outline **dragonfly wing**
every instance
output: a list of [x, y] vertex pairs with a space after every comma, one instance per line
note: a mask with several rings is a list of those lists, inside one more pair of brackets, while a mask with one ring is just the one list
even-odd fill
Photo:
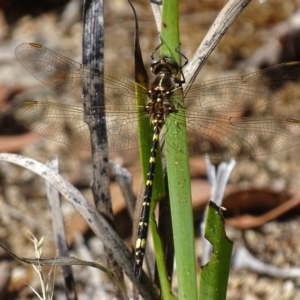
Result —
[[[105, 111], [103, 107], [90, 107], [88, 112], [84, 112], [82, 107], [51, 103], [47, 103], [32, 101], [25, 102], [16, 108], [14, 114], [17, 120], [26, 127], [48, 138], [68, 145], [77, 148], [88, 150], [91, 148], [87, 123], [101, 126], [102, 120], [97, 117], [105, 112], [105, 122], [108, 132], [109, 151], [119, 151], [137, 148], [137, 136], [138, 132], [137, 125], [137, 118], [145, 115], [142, 108], [141, 112], [137, 115], [136, 100], [136, 83], [123, 77], [106, 73], [103, 75], [105, 82], [105, 100], [106, 104]], [[57, 92], [68, 97], [82, 101], [84, 96], [82, 87], [84, 79], [88, 81], [94, 77], [101, 76], [99, 70], [93, 69], [89, 69], [80, 64], [49, 49], [40, 45], [32, 43], [25, 43], [18, 46], [15, 51], [15, 55], [22, 65], [34, 76], [39, 80], [50, 87]], [[147, 95], [147, 89], [141, 90]]]
[[[15, 50], [16, 57], [26, 70], [39, 80], [50, 87], [57, 92], [68, 97], [82, 101], [84, 96], [82, 86], [83, 84], [83, 80], [89, 80], [93, 77], [97, 77], [101, 76], [99, 70], [95, 69], [90, 69], [77, 62], [74, 61], [51, 50], [38, 44], [30, 43], [22, 43]], [[105, 73], [103, 76], [105, 81], [106, 104], [114, 105], [117, 104], [134, 105], [136, 101], [135, 82], [120, 76]], [[146, 95], [147, 90], [143, 89]]]
[[[116, 74], [104, 73], [105, 87], [105, 101], [106, 105], [113, 105], [116, 107], [120, 107], [123, 111], [127, 106], [131, 108], [132, 106], [136, 105], [136, 100], [137, 94], [136, 87], [138, 84], [124, 77], [115, 75]], [[144, 95], [148, 100], [148, 95], [146, 89], [139, 85], [140, 88], [139, 93]]]
[[[300, 62], [291, 62], [278, 65], [262, 70], [240, 76], [227, 77], [200, 83], [191, 84], [188, 88], [188, 92], [185, 98], [185, 106], [191, 111], [199, 111], [212, 113], [242, 111], [252, 110], [266, 105], [289, 96], [300, 89], [299, 81], [300, 75]], [[289, 82], [288, 88], [282, 88], [287, 81]]]
[[[188, 134], [189, 148], [189, 154], [193, 156], [200, 156], [208, 153], [212, 160], [228, 159], [233, 158], [247, 158], [266, 154], [284, 150], [300, 144], [300, 121], [295, 119], [275, 117], [253, 118], [238, 118], [230, 117], [214, 114], [195, 114], [187, 116], [186, 122]], [[168, 128], [168, 132], [172, 137], [170, 146], [176, 149], [180, 149], [180, 138], [177, 133], [176, 126], [172, 126]], [[181, 123], [177, 121], [177, 126], [181, 126], [184, 121]]]
[[[102, 108], [93, 108], [93, 116], [89, 115], [84, 115], [82, 106], [77, 106], [43, 102], [31, 101], [27, 101], [16, 107], [14, 111], [14, 116], [18, 122], [33, 131], [45, 137], [65, 144], [72, 147], [84, 150], [91, 150], [90, 137], [89, 131], [86, 122], [91, 119], [99, 125], [102, 121], [94, 117]], [[108, 107], [106, 110], [106, 115], [105, 119], [108, 133], [108, 151], [121, 151], [138, 148], [137, 135], [138, 133], [136, 113], [132, 111], [116, 111], [112, 110]]]
[[15, 50], [16, 57], [26, 70], [39, 80], [50, 87], [57, 92], [64, 95], [72, 98], [82, 100], [82, 81], [85, 71], [82, 65], [74, 61], [56, 53], [53, 51], [37, 44], [29, 43], [25, 43], [19, 45]]

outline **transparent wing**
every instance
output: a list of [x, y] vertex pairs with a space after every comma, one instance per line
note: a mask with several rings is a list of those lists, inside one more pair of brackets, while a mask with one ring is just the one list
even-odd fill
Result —
[[[57, 92], [68, 97], [82, 101], [83, 97], [84, 97], [82, 88], [83, 78], [98, 77], [101, 75], [97, 69], [90, 69], [86, 68], [81, 64], [63, 56], [47, 48], [35, 43], [22, 43], [15, 50], [16, 57], [26, 70], [39, 80], [50, 87]], [[114, 105], [119, 104], [132, 106], [136, 104], [135, 86], [135, 82], [120, 76], [117, 76], [106, 73], [104, 75], [106, 102], [107, 105]]]
[[[189, 145], [189, 154], [193, 156], [208, 154], [212, 160], [235, 158], [247, 158], [266, 154], [281, 151], [300, 144], [300, 121], [292, 118], [267, 117], [253, 118], [241, 118], [227, 117], [215, 114], [206, 114], [200, 113], [197, 115], [190, 116], [187, 120], [187, 126]], [[178, 126], [182, 126], [183, 122], [178, 121], [167, 128], [168, 133], [172, 136], [170, 146], [179, 150], [180, 139], [177, 128]]]
[[[262, 70], [240, 76], [228, 77], [199, 83], [191, 84], [188, 89], [188, 92], [184, 99], [185, 105], [190, 111], [196, 111], [215, 113], [251, 110], [261, 107], [288, 96], [300, 89], [299, 79], [300, 77], [300, 62], [290, 62], [281, 64]], [[289, 90], [280, 88], [288, 81], [289, 83]]]
[[[184, 104], [186, 108], [186, 122], [190, 146], [190, 154], [195, 156], [207, 153], [215, 159], [222, 159], [250, 157], [279, 151], [290, 148], [300, 143], [300, 123], [296, 120], [290, 118], [256, 117], [242, 118], [228, 117], [230, 112], [245, 111], [251, 110], [268, 105], [275, 101], [289, 97], [300, 89], [299, 79], [300, 75], [300, 62], [291, 62], [282, 64], [245, 75], [223, 78], [200, 83], [191, 84], [188, 94], [184, 97]], [[282, 88], [287, 81], [288, 88]], [[175, 138], [173, 148], [177, 140]]]
[[[75, 148], [86, 150], [91, 150], [90, 137], [87, 125], [84, 120], [84, 112], [82, 106], [77, 106], [35, 101], [27, 101], [18, 106], [14, 110], [14, 117], [23, 125], [33, 131], [43, 136]], [[115, 151], [121, 151], [133, 149], [138, 147], [138, 131], [136, 107], [126, 111], [114, 110], [115, 109], [107, 105], [106, 110], [106, 123], [108, 135], [108, 150], [112, 152]], [[93, 108], [93, 113], [97, 113], [104, 108]], [[101, 121], [93, 119], [98, 124]], [[90, 118], [86, 114], [85, 119]]]
[[[83, 108], [79, 106], [74, 106], [52, 103], [29, 101], [18, 106], [15, 110], [14, 115], [17, 120], [26, 127], [35, 132], [50, 139], [81, 149], [90, 150], [90, 138], [86, 121], [99, 122], [93, 116], [97, 116], [103, 108], [95, 107], [91, 107], [91, 119], [88, 115], [84, 116]], [[18, 46], [15, 51], [16, 57], [26, 70], [39, 80], [50, 87], [57, 92], [68, 97], [82, 101], [83, 96], [82, 87], [83, 80], [95, 76], [100, 76], [98, 70], [84, 68], [84, 66], [49, 49], [40, 45], [31, 43], [25, 43]], [[136, 97], [135, 82], [120, 76], [116, 76], [106, 73], [103, 75], [105, 82], [105, 94], [106, 106], [105, 108], [109, 142], [109, 151], [119, 151], [132, 149], [138, 147], [138, 138]], [[139, 116], [143, 117], [142, 111]]]

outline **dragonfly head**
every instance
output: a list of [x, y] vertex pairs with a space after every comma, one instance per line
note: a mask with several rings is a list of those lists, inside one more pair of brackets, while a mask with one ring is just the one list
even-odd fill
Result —
[[160, 56], [159, 58], [152, 59], [150, 66], [150, 69], [152, 73], [156, 75], [160, 73], [167, 73], [171, 75], [176, 76], [180, 69], [180, 68], [176, 61], [172, 58], [164, 56]]

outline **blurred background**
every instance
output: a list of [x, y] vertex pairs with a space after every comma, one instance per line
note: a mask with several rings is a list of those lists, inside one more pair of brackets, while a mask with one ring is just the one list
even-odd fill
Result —
[[[15, 58], [14, 50], [20, 43], [29, 42], [38, 43], [81, 63], [82, 45], [82, 1], [78, 0], [26, 0], [0, 0], [0, 151], [21, 154], [44, 163], [51, 158], [59, 157], [61, 175], [78, 188], [92, 202], [90, 187], [92, 178], [91, 160], [89, 152], [73, 149], [30, 132], [15, 121], [12, 115], [15, 106], [25, 100], [72, 103], [72, 100], [59, 96], [28, 73]], [[300, 247], [299, 189], [300, 183], [299, 146], [286, 151], [256, 158], [238, 161], [227, 188], [225, 202], [228, 233], [237, 245], [243, 244], [261, 261], [280, 268], [299, 267]], [[238, 17], [209, 58], [199, 75], [197, 81], [203, 81], [227, 76], [244, 74], [287, 61], [300, 60], [300, 0], [275, 0], [263, 1], [253, 0]], [[33, 245], [28, 238], [28, 230], [38, 237], [45, 236], [48, 241], [44, 249], [44, 256], [54, 256], [56, 252], [51, 231], [51, 216], [48, 208], [43, 181], [31, 172], [15, 165], [0, 162], [0, 243], [6, 245], [10, 250], [23, 257], [34, 257]], [[113, 0], [105, 2], [105, 71], [134, 79], [133, 41], [134, 27], [132, 11], [126, 0]], [[290, 276], [272, 276], [239, 267], [231, 272], [227, 299], [231, 300], [278, 299], [300, 299], [300, 279], [295, 279]], [[227, 2], [223, 0], [187, 0], [180, 3], [181, 52], [190, 59], [218, 14]], [[24, 265], [10, 259], [4, 251], [0, 251], [0, 299], [37, 299], [27, 284], [39, 290], [39, 283], [31, 266]], [[74, 239], [75, 232], [80, 232], [94, 259], [101, 261], [103, 257], [101, 242], [96, 239], [69, 203], [62, 200], [62, 208], [66, 222], [68, 241], [73, 248], [74, 255], [78, 256]], [[145, 64], [148, 69], [151, 53], [160, 42], [149, 1], [144, 0], [133, 1], [139, 20], [140, 40]], [[204, 207], [210, 196], [210, 188], [206, 178], [206, 168], [203, 158], [190, 158], [196, 234]], [[120, 190], [112, 178], [111, 191], [118, 232], [130, 246], [131, 227]], [[135, 194], [140, 189], [142, 179], [136, 150], [110, 154], [111, 159], [127, 168], [133, 174], [133, 186]], [[271, 114], [299, 118], [299, 93], [295, 98], [276, 103]], [[86, 289], [92, 275], [87, 269], [75, 271], [80, 299], [91, 299]], [[61, 271], [57, 271], [56, 297], [62, 296]], [[108, 292], [113, 290], [111, 283], [103, 281]], [[201, 242], [197, 239], [197, 254], [201, 256]], [[291, 203], [287, 208], [286, 203]]]

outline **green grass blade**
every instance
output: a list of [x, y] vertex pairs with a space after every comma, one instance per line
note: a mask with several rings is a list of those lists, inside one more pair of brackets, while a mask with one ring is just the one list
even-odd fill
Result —
[[[180, 110], [177, 114], [173, 114], [171, 123], [167, 118], [167, 126], [169, 132], [177, 132], [177, 136], [168, 137], [166, 133], [166, 157], [171, 210], [174, 241], [177, 271], [178, 281], [178, 298], [181, 300], [185, 299], [192, 300], [197, 299], [196, 262], [195, 257], [193, 220], [190, 183], [189, 162], [188, 155], [183, 153], [188, 153], [186, 134], [184, 110]], [[163, 1], [161, 36], [163, 43], [161, 50], [161, 55], [171, 56], [180, 64], [180, 54], [175, 51], [179, 45], [179, 24], [178, 1]], [[169, 138], [181, 140], [181, 146], [182, 151], [168, 147], [169, 142]]]
[[210, 202], [207, 211], [205, 231], [205, 236], [213, 246], [213, 250], [210, 261], [202, 268], [200, 282], [200, 288], [199, 299], [210, 299], [221, 300], [226, 299], [227, 288], [229, 275], [233, 243], [226, 237], [224, 222], [220, 209], [214, 202]]
[[[174, 300], [177, 298], [172, 295], [171, 290], [170, 282], [169, 282], [165, 266], [165, 261], [162, 242], [155, 221], [154, 221], [150, 223], [151, 229], [151, 231], [153, 235], [153, 240], [155, 251], [155, 256], [156, 260], [157, 268], [159, 272], [159, 277], [162, 296], [162, 299], [167, 300]], [[151, 209], [151, 215], [153, 215], [153, 211]]]

